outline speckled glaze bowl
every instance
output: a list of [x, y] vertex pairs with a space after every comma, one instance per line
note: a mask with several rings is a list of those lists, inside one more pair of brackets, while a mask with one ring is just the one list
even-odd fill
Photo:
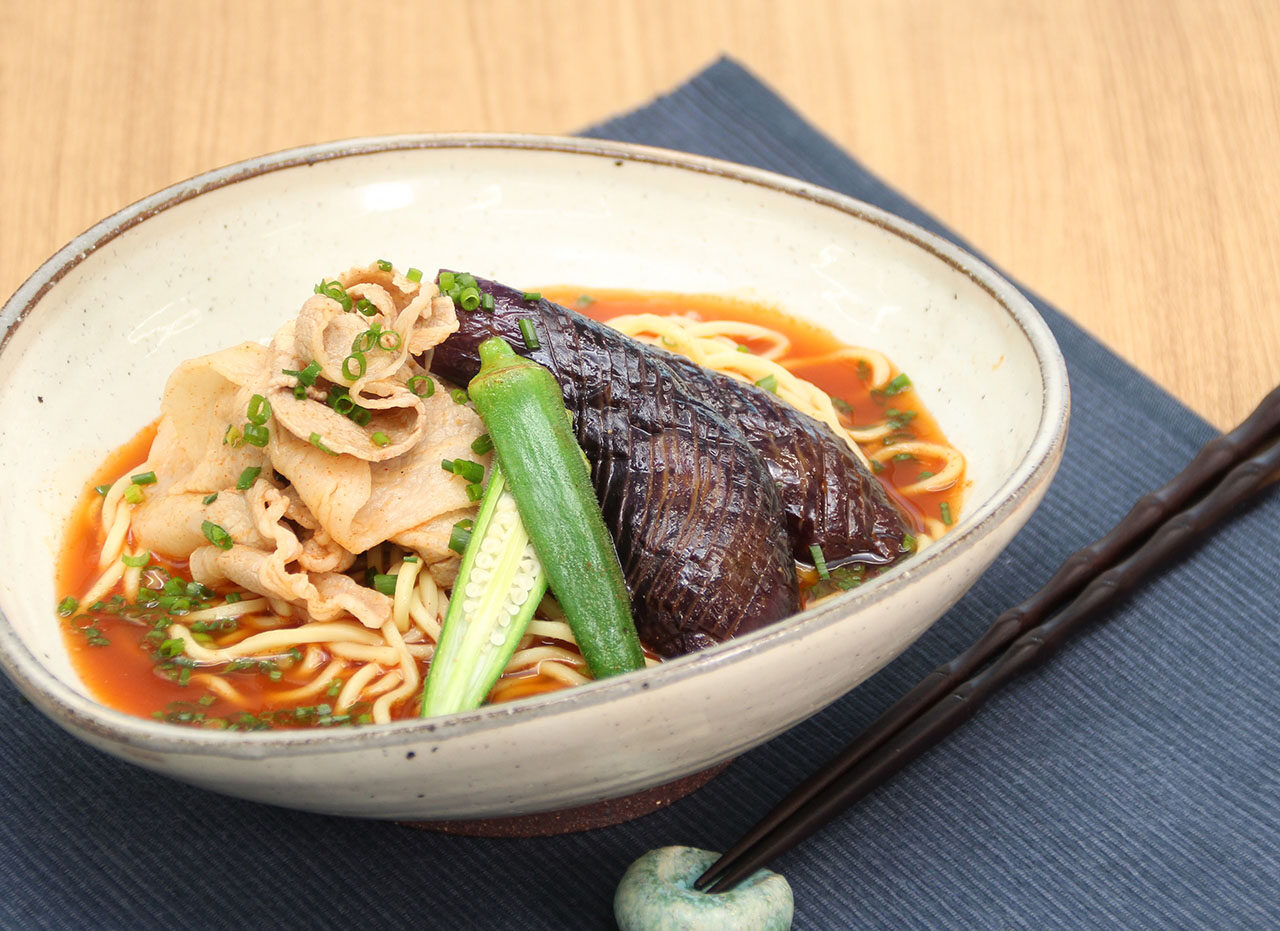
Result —
[[[1061, 458], [1069, 407], [1065, 365], [1045, 324], [1020, 294], [981, 263], [917, 227], [860, 202], [781, 176], [661, 150], [575, 139], [520, 136], [398, 136], [318, 145], [257, 158], [176, 184], [104, 220], [62, 248], [21, 287], [0, 313], [0, 468], [6, 491], [0, 499], [0, 664], [23, 692], [56, 723], [108, 753], [187, 782], [250, 799], [320, 812], [397, 819], [473, 819], [548, 811], [628, 795], [704, 770], [773, 737], [843, 695], [902, 651], [963, 593], [1006, 545], [1040, 501]], [[448, 265], [528, 287], [557, 283], [740, 295], [769, 302], [827, 327], [848, 342], [879, 348], [907, 372], [950, 440], [967, 455], [970, 486], [959, 524], [944, 540], [865, 586], [764, 631], [642, 672], [539, 698], [438, 719], [350, 729], [254, 733], [189, 730], [115, 712], [94, 700], [72, 670], [55, 613], [54, 564], [65, 521], [86, 478], [102, 457], [156, 415], [165, 378], [180, 360], [245, 340], [267, 338], [326, 275], [380, 257], [429, 270]]]

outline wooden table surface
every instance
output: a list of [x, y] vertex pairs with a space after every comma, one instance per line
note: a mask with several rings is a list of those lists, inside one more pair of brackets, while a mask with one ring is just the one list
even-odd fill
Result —
[[0, 290], [7, 296], [57, 247], [102, 217], [163, 186], [235, 160], [296, 145], [368, 134], [448, 130], [567, 132], [646, 102], [724, 53], [736, 57], [872, 170], [948, 223], [1024, 284], [1032, 287], [1220, 427], [1236, 422], [1280, 377], [1280, 4], [1269, 0], [821, 0], [458, 0], [349, 3], [313, 0], [0, 0]]

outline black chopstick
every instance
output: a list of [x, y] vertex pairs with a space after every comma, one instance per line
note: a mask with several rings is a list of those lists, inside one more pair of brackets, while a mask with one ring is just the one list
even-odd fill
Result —
[[[848, 747], [792, 792], [716, 861], [698, 880], [695, 887], [714, 892], [727, 891], [759, 867], [809, 835], [828, 818], [869, 792], [966, 720], [994, 689], [1052, 653], [1064, 637], [1114, 598], [1160, 567], [1160, 563], [1192, 540], [1181, 528], [1191, 521], [1204, 530], [1265, 487], [1280, 455], [1280, 445], [1265, 447], [1280, 437], [1280, 391], [1278, 387], [1233, 431], [1208, 443], [1182, 472], [1163, 487], [1139, 500], [1120, 524], [1103, 538], [1072, 555], [1041, 590], [1000, 616], [973, 646], [929, 675], [858, 736]], [[1055, 619], [1043, 620], [1075, 596], [1076, 600]], [[1208, 490], [1204, 501], [1183, 513], [1182, 508]], [[973, 675], [1004, 649], [1004, 655], [980, 675]], [[1245, 458], [1264, 447], [1252, 461]]]

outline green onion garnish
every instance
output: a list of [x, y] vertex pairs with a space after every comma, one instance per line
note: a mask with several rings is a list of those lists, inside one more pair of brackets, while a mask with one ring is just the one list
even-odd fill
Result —
[[406, 383], [406, 386], [410, 392], [419, 397], [429, 397], [433, 395], [435, 386], [433, 380], [427, 376], [416, 375], [409, 378]]
[[810, 546], [810, 551], [813, 561], [815, 569], [820, 579], [828, 579], [830, 575], [824, 555], [820, 545], [815, 544]]
[[107, 494], [112, 486], [109, 484], [105, 484], [101, 485], [95, 486], [95, 490], [99, 495], [104, 496]]
[[251, 488], [261, 472], [261, 467], [246, 467], [237, 480], [235, 487], [239, 490], [247, 490]]
[[924, 470], [919, 473], [917, 480], [923, 480], [932, 477], [935, 473], [928, 470]]
[[124, 565], [131, 568], [141, 568], [146, 566], [150, 559], [150, 552], [145, 550], [137, 555], [123, 554], [121, 558]]
[[448, 544], [449, 548], [460, 555], [464, 553], [467, 545], [471, 538], [474, 521], [470, 519], [464, 519], [454, 524]]
[[370, 301], [366, 298], [360, 298], [355, 305], [355, 310], [365, 316], [375, 316], [378, 312], [378, 308]]
[[394, 595], [398, 578], [398, 574], [375, 574], [373, 577], [373, 588], [377, 591], [385, 595], [392, 596]]
[[484, 433], [471, 443], [471, 450], [478, 455], [484, 455], [493, 450], [493, 443], [489, 435], [490, 434]]
[[917, 540], [915, 536], [910, 534], [905, 534], [902, 541], [901, 548], [902, 552], [911, 552], [915, 550], [917, 546]]
[[362, 353], [372, 351], [377, 344], [378, 337], [381, 332], [381, 326], [375, 322], [369, 329], [361, 333], [354, 339], [351, 347], [353, 353]]
[[243, 428], [242, 433], [244, 441], [255, 447], [261, 448], [266, 446], [269, 440], [270, 433], [267, 427], [261, 425], [246, 423]]
[[386, 330], [379, 334], [377, 341], [378, 348], [390, 352], [398, 351], [402, 343], [400, 334], [394, 330]]
[[335, 280], [331, 281], [322, 280], [314, 289], [314, 293], [325, 296], [339, 303], [345, 312], [349, 312], [352, 308], [352, 300], [341, 283]]
[[473, 311], [481, 306], [482, 300], [481, 293], [477, 287], [472, 286], [461, 289], [458, 302], [464, 311]]
[[322, 451], [330, 455], [338, 455], [335, 451], [325, 445], [322, 436], [316, 432], [312, 432], [308, 439], [309, 443]]
[[477, 483], [482, 481], [484, 477], [484, 467], [480, 464], [467, 459], [455, 459], [451, 461], [443, 460], [450, 463], [449, 471], [464, 478], [471, 483]]
[[902, 373], [897, 376], [888, 383], [879, 393], [884, 396], [894, 396], [903, 392], [912, 386], [912, 382], [906, 374]]
[[439, 279], [439, 286], [442, 292], [448, 292], [453, 288], [455, 281], [455, 276], [453, 272], [440, 272]]
[[442, 459], [441, 466], [442, 470], [454, 474], [453, 460], [449, 459]]
[[144, 496], [140, 487], [136, 485], [131, 484], [125, 488], [123, 495], [125, 501], [131, 504], [138, 504], [142, 502]]
[[370, 437], [372, 444], [379, 447], [386, 447], [390, 442], [390, 438], [383, 431], [376, 431]]
[[898, 453], [892, 457], [893, 461], [907, 461], [915, 459], [914, 455], [910, 453]]
[[949, 502], [944, 501], [939, 504], [941, 518], [943, 523], [949, 526], [953, 523], [953, 519]]
[[871, 463], [872, 472], [878, 474], [883, 472], [885, 468], [884, 464], [878, 460], [872, 459]]
[[736, 350], [737, 352], [750, 354], [751, 352], [750, 348], [743, 344], [736, 344]]
[[540, 344], [532, 321], [528, 318], [520, 318], [518, 322], [520, 331], [525, 344], [528, 349], [533, 350], [540, 348]]
[[231, 592], [226, 595], [224, 599], [227, 604], [232, 604], [239, 603], [242, 599], [242, 595], [237, 592]]
[[415, 282], [420, 282], [423, 274], [421, 270], [417, 268], [411, 267], [407, 270], [405, 277], [409, 280]]
[[314, 386], [317, 376], [322, 372], [322, 367], [317, 361], [313, 360], [298, 373], [298, 377], [300, 382], [309, 387]]
[[838, 412], [847, 416], [852, 416], [854, 412], [852, 405], [845, 400], [837, 397], [831, 397], [833, 406]]
[[338, 413], [344, 416], [350, 416], [356, 408], [355, 402], [350, 398], [349, 394], [331, 394], [329, 401], [329, 406]]
[[390, 271], [393, 267], [391, 262], [379, 258], [376, 262], [378, 268], [383, 271]]
[[247, 410], [247, 418], [250, 423], [261, 426], [266, 423], [272, 412], [270, 404], [264, 396], [255, 393], [250, 399]]
[[777, 393], [778, 381], [775, 375], [770, 374], [754, 382], [756, 385], [772, 393]]
[[363, 352], [353, 352], [351, 355], [347, 356], [342, 365], [342, 373], [349, 381], [354, 381], [363, 376], [366, 371], [366, 359]]
[[580, 306], [586, 307], [592, 305], [597, 300], [593, 297], [586, 294], [582, 294], [578, 296], [576, 303]]
[[469, 396], [466, 390], [461, 388], [455, 388], [450, 392], [452, 400], [457, 404], [465, 404], [469, 401]]
[[156, 483], [157, 479], [156, 475], [154, 471], [150, 471], [143, 473], [139, 473], [131, 476], [131, 482], [135, 485], [144, 485]]
[[492, 312], [494, 309], [494, 299], [491, 293], [484, 292], [481, 297], [481, 308], [486, 311]]
[[175, 657], [184, 653], [185, 647], [185, 642], [180, 638], [171, 638], [163, 641], [157, 649], [157, 653], [164, 657], [169, 658]]
[[414, 554], [404, 556], [402, 561], [406, 563], [417, 563], [421, 561], [418, 556]]
[[223, 550], [230, 550], [234, 543], [229, 533], [219, 525], [205, 519], [202, 523], [202, 531], [205, 537], [215, 546]]
[[56, 609], [59, 616], [66, 618], [75, 613], [79, 606], [79, 600], [71, 596], [65, 596], [58, 604]]
[[218, 498], [218, 492], [214, 492], [204, 497], [202, 500], [203, 505], [207, 506], [215, 502]]
[[348, 417], [359, 426], [366, 426], [371, 420], [371, 412], [367, 409], [356, 405]]
[[541, 300], [542, 296], [540, 292], [522, 292], [522, 299], [526, 301], [537, 301]]
[[484, 496], [484, 487], [480, 482], [471, 483], [466, 486], [466, 491], [469, 501], [474, 502], [478, 501]]

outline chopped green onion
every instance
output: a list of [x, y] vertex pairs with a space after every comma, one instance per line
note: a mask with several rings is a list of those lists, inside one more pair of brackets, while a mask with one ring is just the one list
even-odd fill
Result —
[[830, 575], [824, 555], [820, 545], [815, 544], [810, 546], [810, 551], [815, 569], [820, 579], [828, 579]]
[[778, 381], [775, 375], [770, 374], [754, 382], [756, 385], [772, 393], [777, 393], [778, 385]]
[[586, 294], [582, 294], [578, 296], [576, 303], [580, 306], [586, 307], [592, 305], [597, 300], [593, 297]]
[[309, 387], [314, 386], [317, 376], [322, 372], [322, 367], [318, 362], [313, 360], [303, 370], [296, 372], [289, 370], [283, 370], [287, 374], [295, 374], [300, 382]]
[[365, 316], [375, 316], [378, 312], [378, 308], [370, 301], [366, 298], [360, 298], [355, 305], [355, 310]]
[[737, 352], [750, 354], [751, 352], [750, 348], [743, 344], [736, 344], [736, 350]]
[[59, 616], [66, 618], [74, 614], [79, 606], [79, 600], [71, 596], [65, 596], [58, 604], [56, 609]]
[[917, 546], [917, 540], [915, 536], [910, 534], [905, 534], [902, 541], [901, 548], [902, 552], [911, 552], [915, 550]]
[[259, 394], [254, 394], [250, 399], [247, 410], [247, 420], [252, 424], [261, 426], [266, 423], [272, 412], [270, 404], [265, 397]]
[[223, 438], [223, 445], [230, 445], [233, 447], [238, 447], [242, 445], [244, 441], [244, 437], [241, 430], [233, 425], [228, 425]]
[[338, 455], [335, 451], [326, 446], [321, 435], [313, 431], [308, 438], [309, 443], [322, 451], [330, 455]]
[[393, 267], [391, 262], [379, 258], [376, 262], [378, 268], [383, 271], [391, 271]]
[[235, 487], [239, 490], [247, 490], [251, 488], [261, 472], [261, 467], [251, 466], [244, 469], [237, 480]]
[[409, 378], [406, 383], [406, 386], [410, 392], [419, 397], [429, 397], [433, 395], [435, 387], [433, 380], [427, 376], [416, 375]]
[[352, 300], [341, 283], [335, 280], [331, 281], [323, 280], [313, 288], [314, 293], [327, 297], [339, 303], [345, 312], [349, 312], [352, 308]]
[[924, 470], [919, 473], [917, 480], [923, 480], [934, 476], [934, 472], [928, 470]]
[[838, 412], [847, 416], [852, 416], [854, 412], [852, 405], [845, 400], [837, 397], [831, 397], [833, 406]]
[[474, 502], [478, 501], [484, 496], [484, 487], [480, 482], [471, 483], [466, 486], [466, 491], [469, 501]]
[[421, 270], [417, 268], [411, 267], [407, 270], [405, 277], [409, 280], [415, 282], [420, 282], [423, 274]]
[[126, 501], [131, 504], [138, 504], [142, 502], [144, 496], [140, 487], [132, 484], [125, 488], [123, 496]]
[[225, 551], [231, 549], [234, 543], [229, 533], [219, 525], [208, 520], [202, 521], [202, 531], [205, 537], [215, 546]]
[[402, 561], [406, 563], [416, 563], [420, 562], [420, 558], [417, 555], [411, 554], [405, 556]]
[[121, 558], [124, 565], [131, 568], [141, 568], [146, 566], [150, 559], [150, 552], [145, 550], [137, 555], [123, 554]]
[[95, 486], [95, 490], [99, 495], [104, 496], [107, 494], [112, 486], [109, 484], [105, 484], [101, 485]]
[[520, 318], [518, 322], [520, 331], [526, 347], [530, 350], [536, 350], [541, 347], [532, 321], [528, 318]]
[[943, 501], [939, 505], [941, 518], [943, 523], [949, 526], [953, 524], [953, 519], [949, 502]]
[[443, 459], [441, 465], [442, 470], [450, 473], [454, 473], [453, 460], [447, 459]]
[[493, 312], [495, 304], [492, 294], [486, 292], [481, 295], [481, 308], [486, 311]]
[[526, 301], [537, 301], [541, 300], [542, 296], [540, 292], [522, 292], [522, 299]]
[[348, 417], [359, 426], [366, 426], [371, 420], [372, 415], [369, 410], [356, 405]]
[[439, 286], [442, 292], [447, 292], [453, 288], [455, 281], [455, 277], [454, 273], [445, 271], [439, 275]]
[[139, 473], [131, 476], [131, 482], [135, 485], [144, 485], [156, 483], [157, 479], [156, 475], [154, 471], [150, 471], [143, 473]]
[[448, 470], [472, 483], [482, 481], [484, 476], [484, 467], [480, 464], [467, 459], [456, 459], [443, 461], [449, 463]]
[[471, 536], [474, 525], [474, 521], [470, 519], [465, 519], [454, 523], [448, 544], [449, 548], [460, 555], [464, 553]]
[[377, 338], [377, 347], [385, 351], [393, 352], [398, 350], [401, 346], [402, 342], [400, 334], [394, 330], [386, 330], [379, 334]]
[[293, 385], [292, 392], [294, 397], [299, 400], [305, 400], [307, 396], [306, 387], [300, 383]]
[[202, 500], [203, 505], [208, 506], [215, 502], [218, 498], [218, 492], [214, 492], [204, 497]]
[[178, 656], [184, 653], [185, 649], [185, 642], [180, 638], [171, 638], [163, 641], [158, 647], [157, 651], [162, 657], [170, 658]]
[[452, 400], [457, 404], [465, 404], [469, 401], [469, 396], [466, 389], [456, 388], [450, 392]]
[[242, 601], [242, 595], [237, 592], [231, 592], [226, 595], [224, 599], [227, 604], [234, 604]]
[[329, 405], [336, 412], [344, 416], [350, 416], [356, 408], [355, 402], [350, 398], [349, 394], [331, 394]]
[[490, 434], [484, 433], [471, 443], [471, 450], [478, 455], [483, 455], [488, 453], [493, 450], [493, 443], [489, 435]]
[[357, 351], [346, 357], [342, 365], [342, 373], [349, 381], [354, 381], [363, 376], [366, 371], [366, 360], [363, 352]]
[[266, 446], [269, 440], [269, 430], [264, 426], [248, 423], [244, 425], [242, 433], [244, 441], [255, 447], [261, 448]]
[[912, 386], [912, 382], [906, 374], [902, 373], [897, 376], [888, 383], [878, 393], [884, 396], [894, 396], [903, 392]]
[[885, 468], [884, 464], [878, 460], [872, 459], [871, 463], [872, 472], [878, 474], [883, 472]]
[[481, 306], [482, 300], [481, 293], [477, 287], [472, 286], [461, 289], [458, 302], [465, 311], [473, 311]]
[[381, 329], [380, 325], [375, 322], [371, 328], [361, 333], [354, 339], [351, 347], [353, 353], [362, 353], [371, 351], [375, 348]]
[[379, 447], [386, 447], [390, 442], [390, 438], [383, 431], [376, 431], [370, 437], [372, 444]]
[[398, 574], [375, 574], [373, 577], [373, 588], [377, 591], [385, 595], [394, 596], [398, 578]]
[[912, 453], [898, 453], [892, 457], [893, 461], [907, 461], [916, 459]]

